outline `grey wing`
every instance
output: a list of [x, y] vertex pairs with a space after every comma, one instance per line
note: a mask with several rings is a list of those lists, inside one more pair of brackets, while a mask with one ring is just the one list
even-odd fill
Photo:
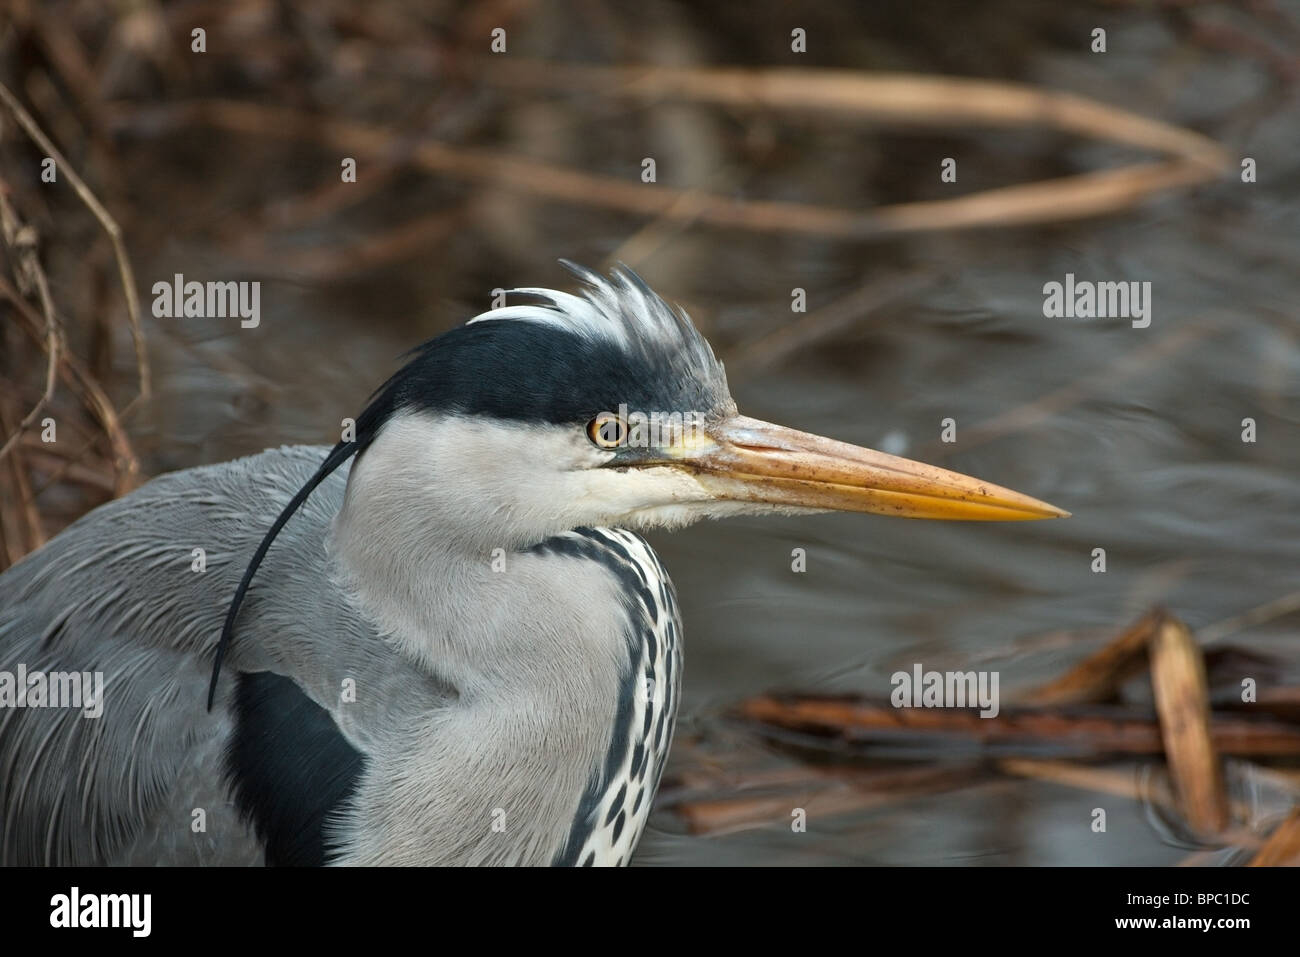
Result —
[[[345, 677], [366, 674], [376, 683], [421, 684], [330, 586], [324, 540], [343, 493], [345, 469], [325, 482], [282, 532], [248, 596], [213, 710], [206, 710], [206, 690], [214, 648], [230, 598], [257, 543], [285, 503], [317, 468], [328, 449], [301, 446], [160, 477], [130, 495], [95, 510], [0, 577], [0, 679], [45, 674], [52, 689], [59, 673], [89, 673], [90, 687], [102, 675], [102, 699], [76, 708], [32, 704], [0, 707], [0, 863], [11, 864], [187, 863], [261, 863], [269, 826], [285, 826], [246, 789], [238, 803], [230, 794], [231, 760], [237, 760], [241, 713], [271, 715], [302, 712], [304, 719], [275, 733], [326, 733], [319, 714], [328, 712]], [[250, 675], [267, 671], [292, 678], [271, 700], [246, 683]], [[351, 745], [364, 750], [366, 715], [349, 715]], [[255, 750], [267, 735], [255, 727], [247, 733]], [[284, 770], [261, 767], [263, 776]]]

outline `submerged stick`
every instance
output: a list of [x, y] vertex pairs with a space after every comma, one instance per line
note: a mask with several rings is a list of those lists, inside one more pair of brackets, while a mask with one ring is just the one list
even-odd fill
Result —
[[[1115, 709], [1004, 709], [996, 718], [984, 719], [973, 709], [895, 708], [887, 702], [848, 697], [766, 695], [747, 699], [738, 707], [738, 717], [757, 724], [761, 733], [790, 743], [833, 753], [880, 757], [882, 749], [963, 754], [953, 746], [962, 744], [1003, 757], [1043, 757], [1047, 750], [1059, 757], [1096, 758], [1112, 755], [1161, 754], [1166, 750], [1160, 722]], [[1228, 715], [1214, 715], [1207, 728], [1216, 751], [1237, 756], [1300, 756], [1300, 726]]]

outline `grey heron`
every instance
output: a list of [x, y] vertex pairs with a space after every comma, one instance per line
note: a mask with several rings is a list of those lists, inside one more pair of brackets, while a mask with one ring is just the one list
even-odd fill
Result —
[[[687, 317], [624, 268], [605, 278], [570, 265], [586, 286], [582, 295], [529, 287], [511, 291], [526, 300], [493, 309], [419, 347], [356, 419], [355, 434], [334, 447], [290, 447], [165, 475], [93, 511], [0, 577], [0, 670], [103, 673], [102, 716], [92, 719], [70, 708], [0, 707], [0, 860], [8, 864], [182, 863], [359, 864], [627, 864], [642, 833], [670, 747], [681, 688], [682, 639], [672, 583], [639, 531], [740, 514], [841, 510], [944, 519], [1024, 520], [1068, 514], [1037, 499], [952, 472], [744, 417], [730, 396], [722, 366]], [[201, 570], [190, 559], [195, 548], [208, 556]]]

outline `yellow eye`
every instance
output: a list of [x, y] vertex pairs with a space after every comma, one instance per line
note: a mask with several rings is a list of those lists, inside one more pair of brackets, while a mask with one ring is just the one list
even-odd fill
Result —
[[626, 440], [628, 433], [628, 428], [626, 423], [616, 415], [608, 413], [601, 413], [587, 425], [587, 432], [591, 441], [600, 448], [613, 449], [622, 445]]

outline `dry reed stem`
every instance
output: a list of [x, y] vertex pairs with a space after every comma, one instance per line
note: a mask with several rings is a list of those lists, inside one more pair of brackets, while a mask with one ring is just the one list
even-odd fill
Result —
[[[696, 190], [644, 184], [612, 176], [595, 174], [495, 151], [424, 140], [411, 149], [412, 164], [427, 171], [575, 205], [599, 207], [666, 221], [696, 222], [763, 233], [793, 233], [840, 239], [871, 239], [916, 232], [1051, 222], [1120, 211], [1156, 191], [1205, 181], [1219, 172], [1202, 149], [1192, 158], [1142, 164], [985, 191], [956, 199], [891, 205], [861, 212], [798, 202], [737, 199]], [[311, 139], [338, 151], [375, 158], [390, 155], [396, 135], [378, 125], [343, 120], [334, 120], [294, 110], [239, 101], [209, 99], [171, 107], [118, 110], [115, 126], [153, 131], [178, 126], [205, 125], [230, 132], [269, 137]]]
[[1040, 89], [1010, 82], [904, 73], [873, 73], [845, 70], [689, 68], [658, 66], [599, 67], [545, 61], [492, 58], [481, 72], [483, 82], [531, 90], [546, 89], [644, 101], [680, 100], [746, 109], [827, 113], [912, 126], [951, 127], [958, 126], [1041, 127], [1180, 157], [1212, 174], [1225, 170], [1229, 158], [1218, 144], [1200, 134], [1070, 93]]

